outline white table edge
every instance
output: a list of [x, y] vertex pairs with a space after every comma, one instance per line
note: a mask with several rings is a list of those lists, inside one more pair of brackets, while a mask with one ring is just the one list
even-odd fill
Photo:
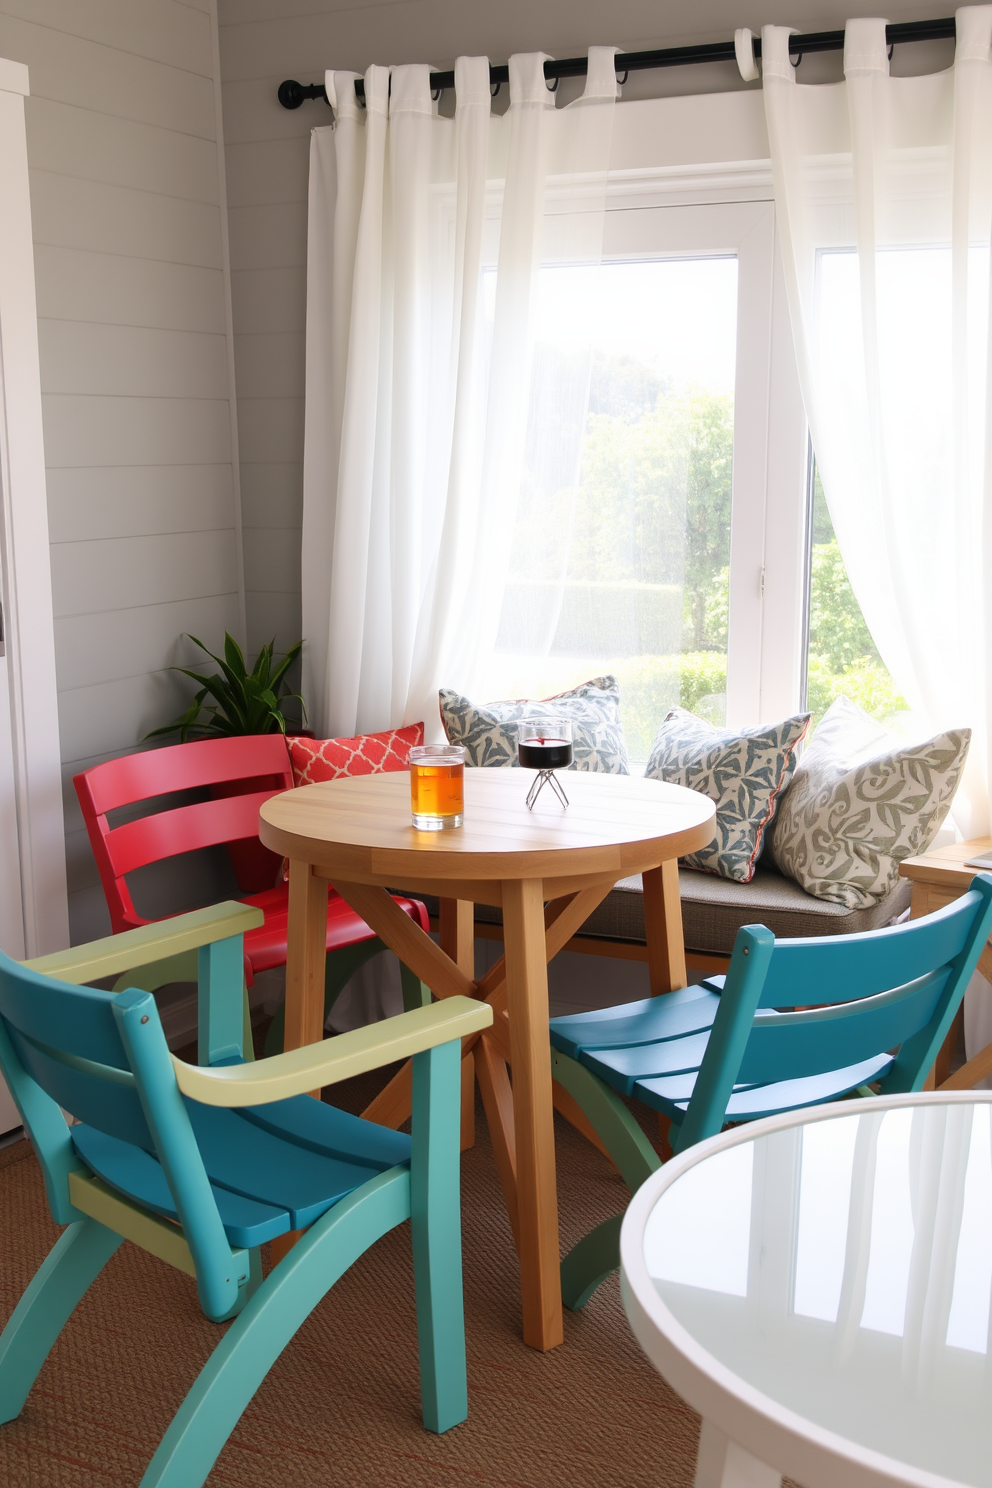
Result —
[[810, 1488], [882, 1488], [908, 1484], [915, 1488], [961, 1488], [960, 1481], [921, 1469], [858, 1444], [803, 1417], [752, 1386], [703, 1348], [665, 1306], [648, 1272], [643, 1252], [643, 1236], [649, 1215], [664, 1191], [684, 1172], [715, 1153], [780, 1130], [844, 1116], [921, 1105], [956, 1105], [992, 1102], [992, 1091], [969, 1090], [872, 1097], [792, 1111], [752, 1122], [704, 1141], [669, 1160], [639, 1188], [626, 1211], [620, 1238], [622, 1297], [627, 1316], [638, 1343], [665, 1381], [708, 1422], [760, 1462]]

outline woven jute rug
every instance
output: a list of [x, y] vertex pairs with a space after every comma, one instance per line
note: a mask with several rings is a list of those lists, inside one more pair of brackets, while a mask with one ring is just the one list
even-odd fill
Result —
[[[475, 1147], [463, 1155], [464, 1259], [470, 1414], [467, 1423], [438, 1438], [424, 1431], [420, 1422], [409, 1226], [394, 1231], [363, 1257], [319, 1305], [268, 1375], [221, 1454], [208, 1483], [239, 1488], [299, 1488], [299, 1484], [333, 1484], [348, 1488], [438, 1488], [442, 1485], [495, 1485], [504, 1488], [689, 1488], [693, 1475], [699, 1420], [653, 1371], [630, 1334], [614, 1277], [578, 1315], [566, 1314], [564, 1346], [544, 1356], [524, 1346], [520, 1336], [518, 1268], [481, 1108]], [[157, 1443], [216, 1341], [219, 1330], [199, 1312], [192, 1280], [127, 1244], [112, 1259], [73, 1316], [43, 1369], [18, 1420], [0, 1427], [0, 1482], [7, 1488], [84, 1488], [138, 1484]], [[39, 1169], [27, 1142], [0, 1151], [0, 1317], [6, 1318], [58, 1234], [48, 1215]], [[626, 1192], [607, 1161], [560, 1119], [556, 1144], [564, 1246], [624, 1204]], [[360, 1110], [369, 1090], [338, 1087], [336, 1099]]]

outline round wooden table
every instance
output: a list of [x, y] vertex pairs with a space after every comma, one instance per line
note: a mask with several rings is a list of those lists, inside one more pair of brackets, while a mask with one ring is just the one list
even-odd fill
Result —
[[[708, 799], [685, 788], [640, 778], [569, 771], [564, 782], [571, 802], [567, 812], [545, 791], [531, 813], [523, 803], [532, 774], [514, 769], [466, 769], [464, 826], [455, 830], [425, 833], [411, 826], [409, 780], [405, 772], [370, 775], [310, 785], [272, 797], [259, 810], [262, 843], [290, 859], [285, 1047], [294, 1048], [323, 1038], [324, 952], [328, 882], [438, 998], [458, 994], [487, 999], [495, 1009], [494, 1025], [466, 1056], [473, 1055], [520, 1260], [525, 1342], [549, 1350], [562, 1340], [547, 976], [547, 962], [565, 945], [620, 879], [642, 873], [649, 976], [653, 995], [686, 985], [677, 860], [711, 841], [715, 809]], [[474, 910], [475, 902], [502, 907], [505, 955], [483, 978], [474, 978]], [[440, 898], [440, 947], [390, 899], [386, 887]], [[402, 1071], [364, 1114], [387, 1125], [399, 1125], [409, 1112], [409, 1075]]]

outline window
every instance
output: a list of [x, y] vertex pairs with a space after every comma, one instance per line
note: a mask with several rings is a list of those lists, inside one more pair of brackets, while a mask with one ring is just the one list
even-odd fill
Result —
[[[483, 696], [548, 696], [608, 671], [620, 680], [624, 727], [633, 763], [646, 761], [657, 724], [676, 703], [716, 723], [754, 722], [798, 706], [802, 652], [803, 469], [801, 416], [781, 285], [774, 305], [774, 222], [770, 202], [630, 207], [621, 195], [607, 210], [602, 267], [545, 264], [539, 284], [540, 328], [535, 350], [525, 486], [516, 518], [509, 574], [496, 645], [483, 685]], [[575, 470], [556, 460], [556, 442], [575, 404], [559, 390], [573, 385], [584, 364], [588, 402]], [[795, 426], [784, 443], [800, 458], [771, 460], [769, 398], [776, 378], [790, 390], [785, 407]], [[779, 317], [777, 342], [769, 333]]]
[[593, 326], [588, 402], [577, 484], [550, 494], [538, 473], [542, 456], [540, 424], [527, 460], [542, 499], [529, 502], [518, 522], [491, 679], [493, 694], [548, 696], [607, 671], [620, 679], [626, 736], [632, 759], [646, 761], [657, 721], [675, 703], [720, 723], [725, 719], [736, 335], [737, 261], [735, 255], [610, 262], [597, 269], [547, 266], [540, 277], [541, 322], [534, 375], [538, 387], [554, 382], [553, 365], [572, 354], [577, 327]]
[[813, 713], [812, 728], [837, 696], [842, 693], [882, 723], [897, 727], [907, 708], [877, 650], [851, 586], [832, 525], [815, 460], [811, 454], [809, 516], [808, 614], [805, 681], [805, 704]]

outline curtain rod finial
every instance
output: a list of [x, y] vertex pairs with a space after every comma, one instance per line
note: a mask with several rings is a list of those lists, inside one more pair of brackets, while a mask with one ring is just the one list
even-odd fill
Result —
[[279, 103], [286, 109], [298, 109], [304, 101], [302, 84], [295, 80], [285, 80], [279, 86], [277, 95]]
[[328, 102], [326, 91], [323, 84], [304, 85], [295, 80], [285, 80], [278, 86], [277, 95], [279, 103], [285, 108], [291, 110], [299, 109], [306, 100], [323, 99]]

